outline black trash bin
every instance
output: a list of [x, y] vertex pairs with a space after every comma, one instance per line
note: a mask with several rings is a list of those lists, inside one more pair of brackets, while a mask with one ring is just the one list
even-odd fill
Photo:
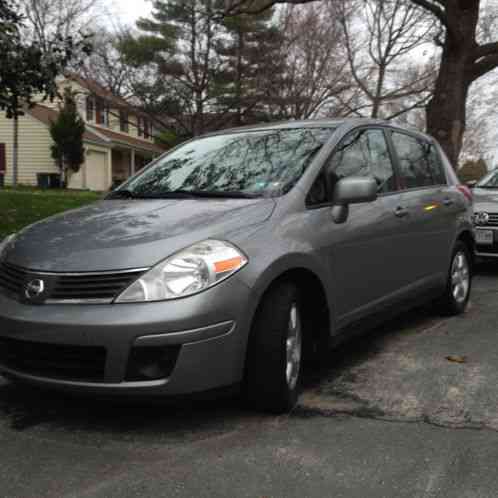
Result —
[[59, 174], [50, 174], [49, 177], [49, 188], [56, 189], [60, 188], [62, 187], [61, 182], [61, 178]]
[[37, 184], [39, 188], [44, 189], [52, 189], [61, 187], [60, 175], [56, 174], [48, 173], [37, 173]]
[[49, 174], [43, 173], [38, 173], [37, 176], [37, 184], [38, 188], [46, 189], [49, 188]]

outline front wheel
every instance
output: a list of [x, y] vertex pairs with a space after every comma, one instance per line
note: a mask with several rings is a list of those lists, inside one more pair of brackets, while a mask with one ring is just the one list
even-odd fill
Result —
[[275, 413], [282, 413], [291, 410], [297, 403], [301, 374], [303, 335], [303, 325], [300, 299], [298, 289], [293, 283], [283, 282], [273, 287], [264, 297], [256, 313], [249, 340], [245, 382], [247, 397], [251, 405], [259, 409]]
[[467, 306], [470, 296], [472, 281], [472, 269], [469, 249], [463, 242], [458, 241], [453, 251], [450, 268], [447, 279], [446, 289], [441, 301], [443, 310], [446, 314], [455, 315], [463, 313]]

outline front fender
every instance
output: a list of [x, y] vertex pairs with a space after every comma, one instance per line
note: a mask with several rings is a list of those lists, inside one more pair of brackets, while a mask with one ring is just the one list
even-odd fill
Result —
[[271, 262], [264, 270], [263, 269], [253, 281], [250, 277], [253, 275], [243, 272], [238, 276], [251, 288], [250, 310], [248, 310], [248, 316], [252, 322], [259, 304], [265, 293], [273, 283], [287, 273], [293, 270], [305, 270], [313, 274], [321, 284], [325, 292], [329, 313], [333, 308], [333, 299], [329, 284], [327, 281], [327, 273], [317, 260], [309, 254], [303, 253], [288, 253]]

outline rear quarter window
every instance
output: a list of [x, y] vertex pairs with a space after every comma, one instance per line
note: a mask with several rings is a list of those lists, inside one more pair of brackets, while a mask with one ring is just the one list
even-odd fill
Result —
[[426, 145], [428, 148], [428, 158], [430, 170], [436, 184], [442, 185], [447, 184], [447, 180], [445, 171], [441, 157], [435, 145], [428, 143]]
[[446, 179], [441, 159], [434, 145], [427, 141], [419, 139], [405, 133], [393, 132], [392, 137], [393, 143], [399, 162], [401, 186], [405, 189], [418, 188], [444, 184], [446, 183]]

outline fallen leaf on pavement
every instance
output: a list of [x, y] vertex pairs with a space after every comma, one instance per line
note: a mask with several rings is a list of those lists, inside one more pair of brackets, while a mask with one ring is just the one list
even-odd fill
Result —
[[465, 356], [451, 355], [449, 356], [447, 356], [446, 359], [451, 362], [458, 363], [465, 363], [467, 362], [467, 358]]

